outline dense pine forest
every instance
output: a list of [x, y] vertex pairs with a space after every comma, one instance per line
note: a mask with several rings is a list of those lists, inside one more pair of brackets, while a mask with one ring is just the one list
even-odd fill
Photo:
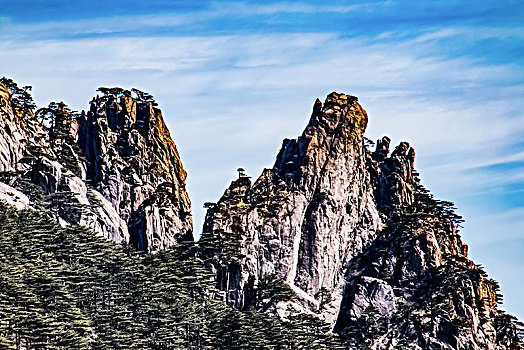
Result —
[[179, 245], [169, 250], [153, 254], [139, 253], [125, 245], [119, 245], [98, 237], [87, 229], [79, 226], [63, 228], [45, 212], [32, 210], [18, 210], [0, 202], [0, 348], [7, 349], [337, 349], [340, 343], [325, 324], [313, 316], [295, 312], [286, 322], [261, 311], [268, 307], [267, 303], [293, 297], [293, 293], [270, 276], [259, 288], [260, 301], [251, 308], [242, 312], [224, 304], [215, 288], [213, 276], [206, 266], [218, 258], [224, 262], [235, 257], [216, 254], [223, 249], [213, 239]]

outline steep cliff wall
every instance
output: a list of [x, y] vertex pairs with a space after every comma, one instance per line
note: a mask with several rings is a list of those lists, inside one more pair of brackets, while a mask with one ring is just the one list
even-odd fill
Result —
[[[368, 116], [354, 96], [332, 93], [323, 102], [316, 100], [308, 126], [297, 139], [284, 141], [273, 168], [267, 169], [253, 182], [242, 170], [217, 203], [209, 203], [201, 241], [179, 247], [188, 265], [181, 267], [184, 272], [184, 288], [199, 290], [207, 298], [221, 298], [239, 309], [278, 314], [286, 324], [292, 325], [298, 310], [309, 314], [302, 320], [322, 318], [341, 336], [347, 349], [521, 349], [516, 319], [498, 309], [500, 297], [498, 284], [468, 258], [468, 248], [461, 240], [458, 229], [462, 219], [456, 214], [452, 203], [435, 199], [421, 184], [414, 169], [415, 151], [403, 141], [390, 152], [390, 138], [382, 137], [372, 151], [364, 135]], [[156, 251], [193, 238], [190, 203], [185, 187], [186, 173], [162, 116], [151, 96], [138, 90], [128, 91], [118, 88], [99, 88], [102, 94], [92, 99], [90, 111], [79, 114], [71, 111], [62, 103], [54, 103], [33, 113], [30, 96], [12, 84], [7, 88], [0, 84], [0, 198], [19, 209], [31, 207], [54, 217], [63, 226], [80, 224], [115, 242], [130, 242], [139, 250]], [[209, 269], [215, 277], [218, 292], [210, 286]], [[196, 274], [205, 275], [205, 288], [195, 281]], [[325, 328], [320, 322], [312, 321], [309, 328]], [[197, 269], [187, 274], [187, 266]]]
[[[506, 317], [496, 309], [497, 297], [494, 291], [495, 282], [487, 279], [485, 273], [467, 257], [467, 246], [463, 244], [453, 222], [456, 218], [446, 212], [447, 204], [441, 205], [427, 194], [415, 190], [414, 203], [393, 217], [378, 238], [362, 253], [350, 262], [346, 271], [346, 284], [335, 331], [342, 335], [352, 349], [366, 344], [374, 349], [406, 348], [437, 349], [516, 349], [519, 341], [514, 329], [500, 329], [500, 321]], [[512, 340], [500, 341], [501, 336], [511, 334]]]
[[[77, 114], [69, 110], [65, 104], [52, 103], [49, 107], [40, 109], [35, 113], [30, 109], [19, 109], [20, 102], [0, 83], [0, 180], [3, 184], [1, 196], [21, 205], [50, 209], [63, 225], [78, 224], [92, 228], [96, 233], [116, 242], [131, 242], [138, 250], [153, 251], [166, 248], [182, 240], [192, 240], [192, 219], [190, 211], [190, 201], [185, 188], [186, 175], [174, 143], [169, 134], [161, 113], [150, 96], [137, 90], [133, 98], [131, 92], [120, 89], [103, 89], [104, 94], [93, 99], [89, 113]], [[20, 198], [20, 193], [28, 198]]]
[[128, 224], [131, 242], [140, 250], [155, 250], [164, 249], [180, 240], [192, 240], [192, 219], [190, 209], [190, 201], [185, 186], [186, 174], [175, 145], [165, 124], [161, 111], [153, 105], [153, 102], [131, 97], [130, 91], [114, 94], [107, 94], [101, 98], [95, 98], [87, 115], [82, 115], [78, 118], [79, 130], [79, 145], [87, 161], [87, 177], [92, 179], [94, 188], [109, 200], [121, 218]]
[[46, 130], [36, 121], [31, 111], [26, 110], [22, 110], [12, 103], [12, 95], [4, 85], [0, 83], [0, 172], [23, 170], [28, 168], [23, 159], [31, 150], [42, 149], [47, 150], [49, 147]]
[[[287, 282], [301, 298], [301, 302], [311, 309], [318, 309], [321, 302], [319, 292], [329, 291], [331, 302], [322, 305], [322, 314], [327, 321], [334, 321], [338, 311], [343, 283], [344, 266], [376, 238], [388, 216], [379, 212], [380, 206], [409, 205], [411, 189], [406, 184], [411, 181], [409, 169], [403, 172], [396, 171], [402, 166], [397, 164], [407, 157], [406, 152], [398, 151], [390, 159], [385, 155], [374, 160], [364, 145], [364, 133], [367, 123], [367, 115], [354, 96], [332, 93], [327, 98], [324, 105], [317, 99], [309, 124], [297, 140], [285, 140], [272, 169], [266, 169], [253, 185], [247, 177], [241, 177], [233, 182], [222, 198], [208, 212], [204, 228], [204, 235], [219, 231], [240, 233], [242, 237], [242, 253], [245, 257], [242, 262], [241, 273], [227, 288], [229, 301], [240, 307], [250, 303], [249, 297], [251, 285], [266, 274], [275, 274]], [[395, 190], [407, 192], [404, 196], [398, 197]], [[375, 191], [379, 195], [380, 201], [375, 199]]]

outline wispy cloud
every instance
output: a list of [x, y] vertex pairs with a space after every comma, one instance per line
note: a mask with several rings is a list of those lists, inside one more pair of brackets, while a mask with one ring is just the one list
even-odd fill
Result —
[[[234, 1], [227, 1], [223, 2], [215, 3], [210, 11], [218, 16], [231, 15], [243, 16], [260, 15], [287, 14], [307, 13], [305, 14], [335, 13], [342, 14], [359, 10], [369, 9], [378, 4], [365, 3], [352, 5], [342, 5], [316, 4], [300, 2], [279, 2], [273, 3], [257, 4]], [[382, 4], [386, 3], [385, 0]]]
[[[296, 2], [290, 3], [281, 2], [273, 3], [249, 4], [237, 1], [230, 2], [214, 2], [207, 8], [203, 10], [180, 13], [143, 14], [108, 16], [93, 17], [81, 19], [40, 21], [31, 23], [17, 21], [9, 17], [0, 17], [0, 39], [25, 39], [82, 38], [115, 35], [131, 35], [135, 36], [164, 35], [166, 31], [172, 32], [177, 30], [184, 34], [188, 34], [187, 28], [193, 28], [195, 32], [203, 33], [207, 30], [212, 31], [217, 19], [223, 20], [225, 25], [232, 19], [239, 19], [244, 18], [253, 20], [253, 16], [264, 23], [271, 15], [292, 15], [300, 14], [313, 16], [334, 14], [338, 16], [359, 10], [364, 11], [369, 10], [376, 6], [382, 6], [383, 3], [375, 4], [364, 3], [356, 5], [327, 5]], [[247, 25], [247, 29], [253, 26]]]

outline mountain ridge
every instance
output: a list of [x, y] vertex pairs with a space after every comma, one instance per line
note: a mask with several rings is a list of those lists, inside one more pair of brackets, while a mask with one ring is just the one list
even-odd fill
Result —
[[[4, 77], [0, 89], [0, 198], [20, 210], [33, 210], [70, 232], [88, 229], [110, 241], [132, 245], [138, 251], [158, 253], [139, 261], [157, 261], [160, 283], [171, 283], [162, 259], [173, 265], [173, 280], [187, 280], [172, 297], [173, 287], [158, 286], [166, 303], [161, 308], [168, 318], [184, 318], [174, 299], [187, 300], [190, 309], [204, 304], [216, 315], [227, 311], [232, 319], [253, 313], [253, 317], [270, 317], [281, 325], [304, 333], [306, 324], [323, 332], [309, 334], [305, 341], [288, 339], [278, 346], [270, 332], [259, 338], [271, 349], [361, 348], [460, 349], [520, 349], [519, 322], [496, 307], [501, 299], [498, 284], [468, 258], [468, 249], [457, 231], [462, 220], [451, 202], [437, 200], [421, 184], [414, 166], [415, 150], [403, 140], [390, 153], [390, 138], [382, 137], [372, 150], [364, 135], [368, 118], [357, 97], [334, 92], [328, 95], [324, 103], [317, 99], [305, 130], [297, 139], [285, 139], [272, 168], [264, 170], [254, 182], [242, 170], [217, 203], [209, 203], [200, 241], [193, 241], [189, 196], [185, 188], [186, 173], [159, 108], [151, 95], [136, 89], [100, 88], [87, 113], [71, 111], [61, 102], [36, 110], [27, 86], [22, 88]], [[188, 335], [176, 335], [182, 349], [232, 348], [228, 333], [235, 330], [225, 326], [223, 335], [193, 343]], [[160, 336], [164, 348], [176, 349], [168, 329], [158, 323], [151, 333], [144, 333], [146, 344], [139, 341], [134, 334], [135, 347], [158, 348]], [[85, 317], [113, 329], [85, 308], [76, 281], [65, 281]], [[130, 267], [129, 278], [148, 284], [156, 283]], [[93, 344], [83, 327], [78, 334], [84, 347]], [[134, 322], [152, 322], [152, 318], [132, 312]], [[237, 348], [257, 348], [246, 337]], [[0, 340], [17, 333], [16, 329], [1, 333]], [[135, 305], [135, 300], [121, 299], [121, 306]], [[53, 255], [61, 264], [64, 254], [59, 249]], [[340, 340], [325, 335], [331, 328]], [[106, 338], [103, 328], [95, 328], [99, 335]], [[116, 281], [134, 289], [126, 279]], [[118, 340], [111, 341], [112, 347], [118, 347]], [[149, 292], [139, 291], [147, 300]], [[10, 247], [2, 246], [2, 251], [10, 252]], [[234, 307], [223, 310], [220, 304]], [[17, 281], [10, 274], [7, 281]], [[23, 215], [15, 215], [22, 223]]]
[[[15, 185], [20, 182], [37, 185], [45, 194], [66, 197], [44, 205], [54, 207], [58, 218], [65, 224], [78, 223], [92, 228], [99, 234], [116, 242], [130, 242], [140, 250], [151, 251], [163, 249], [182, 240], [192, 240], [192, 220], [190, 212], [190, 201], [185, 188], [186, 173], [182, 166], [176, 147], [169, 134], [161, 113], [151, 96], [138, 90], [133, 92], [117, 88], [101, 88], [102, 95], [93, 98], [89, 112], [74, 113], [63, 103], [52, 102], [48, 107], [41, 108], [34, 112], [27, 108], [18, 110], [9, 106], [26, 103], [34, 104], [31, 97], [23, 95], [24, 90], [11, 81], [6, 79], [15, 95], [2, 85], [3, 121], [5, 133], [0, 151], [3, 155], [0, 169], [4, 169], [7, 184]], [[33, 188], [20, 188], [18, 190], [30, 197]]]

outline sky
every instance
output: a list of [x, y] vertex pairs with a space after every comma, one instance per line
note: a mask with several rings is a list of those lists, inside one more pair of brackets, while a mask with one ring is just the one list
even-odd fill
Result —
[[334, 91], [356, 95], [369, 116], [367, 136], [373, 140], [388, 134], [395, 144], [404, 140], [416, 148], [417, 157], [415, 163], [424, 184], [439, 198], [454, 201], [466, 220], [461, 232], [464, 240], [470, 247], [470, 256], [500, 282], [505, 299], [502, 308], [524, 320], [524, 126], [524, 2], [519, 0], [407, 1], [183, 1], [163, 0], [135, 1], [0, 0], [0, 76], [11, 77], [21, 85], [32, 85], [34, 97], [40, 107], [61, 99], [75, 110], [85, 109], [99, 86], [135, 87], [153, 94], [162, 110], [188, 173], [188, 190], [192, 200], [196, 234], [200, 232], [204, 214], [203, 201], [217, 201], [242, 166], [255, 179], [265, 167], [271, 167], [284, 138], [297, 137], [308, 121], [314, 101]]

